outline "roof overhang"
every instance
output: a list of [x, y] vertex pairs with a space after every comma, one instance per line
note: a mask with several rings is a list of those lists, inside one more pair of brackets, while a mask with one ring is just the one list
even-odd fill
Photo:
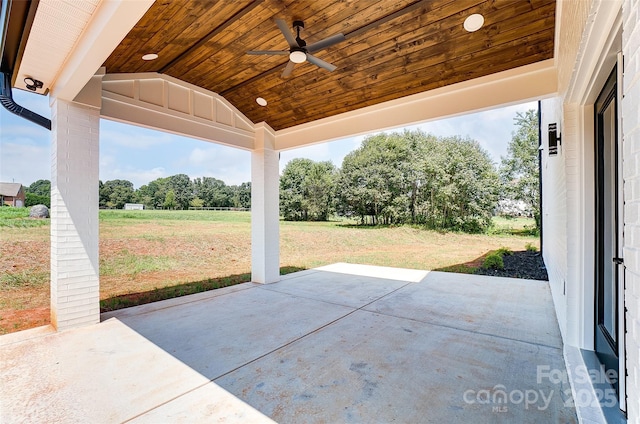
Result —
[[40, 0], [33, 21], [19, 66], [15, 72], [14, 87], [25, 90], [24, 78], [31, 77], [43, 82], [43, 87], [36, 91], [40, 94], [49, 94], [53, 97], [72, 101], [99, 69], [106, 59], [154, 2], [154, 0], [121, 1], [111, 0], [86, 0], [78, 1], [56, 0]]
[[[79, 3], [65, 0], [40, 0], [31, 30], [24, 46], [14, 87], [24, 89], [23, 78], [29, 76], [42, 80], [45, 86], [38, 93], [67, 100], [73, 100], [152, 5], [154, 0], [123, 1], [119, 0], [87, 0]], [[557, 93], [557, 74], [553, 59], [546, 60], [388, 101], [276, 131], [277, 149], [282, 150], [424, 122], [552, 96]], [[249, 135], [245, 123], [253, 123], [234, 107], [235, 118], [242, 126], [235, 136], [244, 130], [243, 138]], [[244, 141], [240, 144], [209, 138], [209, 140], [247, 149], [252, 146]], [[143, 122], [131, 123], [172, 132], [178, 132]], [[219, 94], [208, 92], [212, 98], [225, 101]], [[202, 135], [179, 132], [202, 140]], [[107, 74], [105, 81], [113, 81], [116, 77]], [[110, 113], [112, 119], [120, 120], [115, 113]], [[82, 11], [76, 10], [80, 3]]]
[[[0, 31], [2, 31], [0, 39], [0, 72], [11, 74], [18, 67], [36, 12], [38, 1], [25, 1], [3, 0], [1, 4], [0, 15]], [[15, 76], [11, 83], [14, 84]]]
[[471, 80], [375, 105], [350, 112], [285, 129], [276, 132], [276, 149], [283, 150], [380, 131], [392, 129], [499, 107], [547, 98], [557, 94], [557, 71], [553, 59]]

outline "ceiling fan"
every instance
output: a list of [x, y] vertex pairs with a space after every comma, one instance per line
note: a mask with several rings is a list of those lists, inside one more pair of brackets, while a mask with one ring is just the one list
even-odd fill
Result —
[[345, 36], [341, 33], [336, 34], [314, 43], [307, 46], [306, 42], [300, 37], [300, 32], [304, 27], [304, 21], [293, 21], [293, 27], [297, 35], [296, 37], [292, 34], [284, 20], [277, 18], [275, 22], [284, 36], [289, 45], [290, 49], [280, 51], [276, 50], [248, 51], [247, 54], [254, 55], [289, 55], [289, 61], [282, 73], [282, 77], [286, 77], [290, 76], [295, 65], [307, 61], [315, 65], [331, 72], [335, 70], [336, 66], [325, 61], [311, 54], [329, 47], [341, 42], [345, 40]]

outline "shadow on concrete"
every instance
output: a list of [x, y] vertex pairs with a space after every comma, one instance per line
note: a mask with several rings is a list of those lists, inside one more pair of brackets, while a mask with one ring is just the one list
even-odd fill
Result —
[[193, 295], [103, 314], [101, 324], [55, 333], [32, 335], [0, 345], [0, 421], [5, 422], [266, 422], [270, 418], [280, 423], [314, 422], [539, 423], [577, 423], [569, 382], [553, 377], [566, 375], [562, 342], [548, 282], [346, 264], [336, 264], [295, 273], [274, 284], [245, 283]]
[[[340, 264], [304, 271], [268, 285], [246, 284], [212, 292], [211, 297], [170, 304], [155, 311], [131, 309], [131, 313], [109, 315], [209, 380], [277, 422], [503, 422], [507, 423], [576, 422], [575, 412], [564, 404], [571, 392], [568, 385], [541, 379], [539, 368], [563, 372], [562, 344], [548, 283], [428, 271], [420, 278], [413, 278], [416, 271], [358, 265]], [[163, 419], [183, 401], [179, 398], [156, 410]], [[202, 392], [197, 401], [204, 406], [208, 400]]]
[[[205, 279], [199, 281], [187, 282], [179, 284], [136, 293], [130, 293], [114, 296], [100, 301], [100, 312], [103, 313], [164, 300], [175, 298], [230, 286], [251, 281], [251, 272], [236, 274], [223, 277]], [[280, 275], [284, 275], [292, 273], [306, 270], [306, 268], [295, 266], [284, 266], [280, 268]]]

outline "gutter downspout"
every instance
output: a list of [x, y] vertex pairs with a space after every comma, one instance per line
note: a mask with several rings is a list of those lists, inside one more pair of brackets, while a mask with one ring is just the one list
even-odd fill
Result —
[[12, 96], [11, 79], [12, 79], [11, 74], [2, 72], [0, 74], [0, 102], [8, 111], [28, 120], [49, 130], [51, 130], [51, 120], [40, 115], [19, 105], [14, 101]]

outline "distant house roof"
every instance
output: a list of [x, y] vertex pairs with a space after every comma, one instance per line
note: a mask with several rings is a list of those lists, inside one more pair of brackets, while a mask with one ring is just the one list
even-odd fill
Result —
[[10, 183], [0, 182], [0, 195], [5, 196], [9, 196], [13, 197], [17, 196], [20, 191], [22, 184], [18, 183]]

